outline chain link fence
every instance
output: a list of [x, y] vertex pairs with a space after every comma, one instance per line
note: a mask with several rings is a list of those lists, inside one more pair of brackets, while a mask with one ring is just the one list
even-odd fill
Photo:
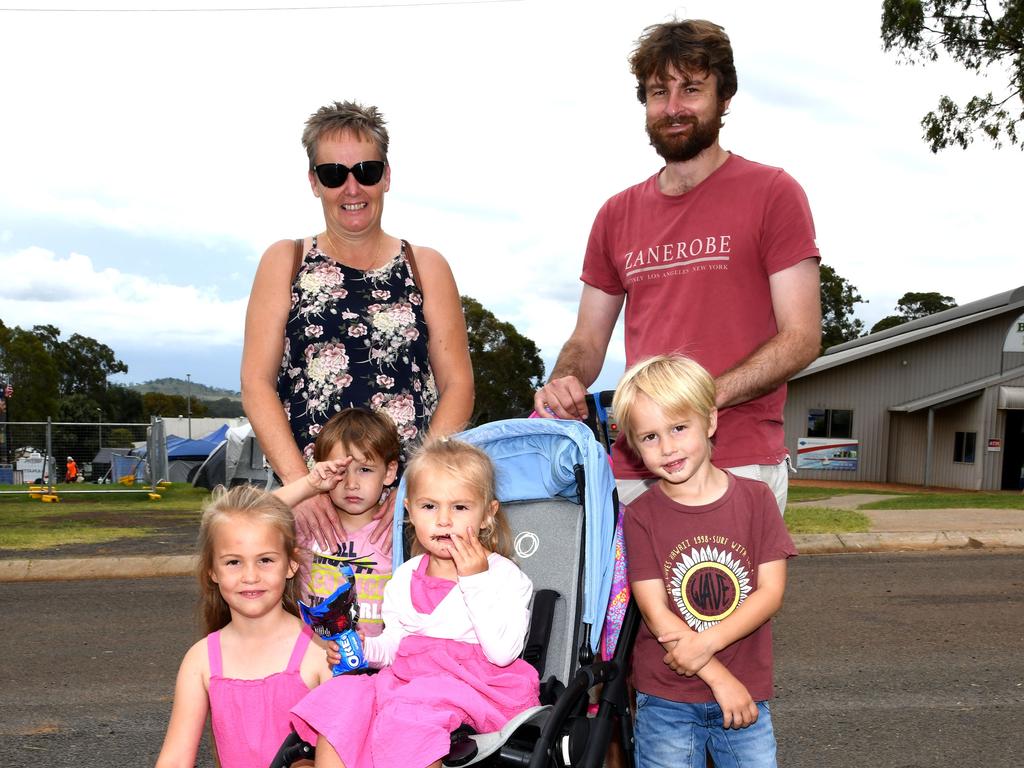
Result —
[[[59, 483], [69, 483], [120, 486], [133, 485], [154, 487], [162, 480], [169, 479], [165, 429], [162, 419], [154, 417], [150, 423], [64, 422], [0, 422], [0, 486], [15, 486], [33, 484], [53, 486]], [[6, 492], [22, 493], [23, 489], [14, 489]]]

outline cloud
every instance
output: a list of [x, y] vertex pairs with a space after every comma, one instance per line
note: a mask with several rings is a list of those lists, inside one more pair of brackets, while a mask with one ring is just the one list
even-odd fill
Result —
[[[725, 25], [736, 47], [740, 87], [723, 135], [723, 146], [748, 158], [787, 168], [808, 191], [824, 258], [872, 301], [859, 314], [877, 319], [906, 290], [938, 290], [966, 303], [1019, 281], [1016, 204], [1021, 153], [980, 144], [967, 153], [930, 154], [920, 138], [919, 118], [947, 91], [955, 96], [990, 87], [948, 62], [906, 68], [881, 50], [877, 7], [790, 0], [775, 4], [701, 0], [675, 7], [650, 0], [601, 6], [578, 2], [524, 3], [232, 13], [6, 14], [0, 68], [20, 74], [5, 81], [5, 140], [0, 145], [0, 265], [4, 323], [52, 323], [127, 350], [163, 345], [170, 373], [213, 348], [225, 362], [221, 383], [237, 387], [237, 358], [220, 351], [240, 348], [247, 288], [260, 255], [272, 241], [320, 232], [323, 215], [306, 182], [306, 159], [299, 140], [303, 122], [318, 105], [347, 97], [379, 105], [389, 120], [393, 181], [383, 220], [387, 232], [444, 253], [462, 290], [537, 341], [550, 364], [574, 326], [582, 259], [593, 217], [607, 197], [655, 173], [661, 164], [648, 144], [626, 59], [642, 28], [673, 16], [711, 18]], [[621, 330], [616, 330], [606, 369], [621, 372]]]
[[110, 268], [98, 269], [89, 256], [73, 252], [64, 258], [42, 248], [35, 247], [0, 254], [0, 271], [5, 277], [0, 284], [0, 298], [4, 299], [4, 324], [26, 327], [39, 324], [55, 324], [66, 335], [77, 333], [95, 338], [116, 350], [119, 344], [137, 344], [141, 339], [148, 346], [241, 345], [246, 299], [223, 301], [215, 288], [200, 289], [193, 285], [175, 285]]

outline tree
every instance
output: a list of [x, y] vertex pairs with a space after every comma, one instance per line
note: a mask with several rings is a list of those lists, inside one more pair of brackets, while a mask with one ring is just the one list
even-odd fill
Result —
[[831, 266], [821, 264], [820, 271], [822, 318], [822, 353], [829, 347], [857, 338], [863, 334], [864, 326], [863, 321], [854, 317], [854, 306], [858, 303], [868, 303], [860, 295], [855, 286], [837, 273]]
[[872, 334], [906, 323], [906, 319], [898, 315], [889, 315], [882, 318], [871, 327], [869, 333]]
[[119, 373], [125, 373], [129, 370], [124, 363], [116, 358], [114, 351], [106, 345], [92, 338], [75, 333], [71, 335], [67, 341], [60, 341], [60, 329], [52, 325], [36, 325], [32, 330], [40, 337], [57, 364], [60, 376], [59, 392], [62, 397], [76, 392], [96, 395], [106, 388], [109, 376]]
[[954, 144], [966, 149], [979, 131], [1000, 147], [1003, 138], [1024, 148], [1024, 136], [1018, 136], [1017, 127], [1024, 118], [1024, 1], [1015, 0], [884, 0], [881, 27], [883, 46], [886, 51], [895, 50], [908, 61], [936, 61], [941, 50], [969, 70], [981, 73], [992, 69], [1003, 70], [1008, 81], [997, 96], [992, 93], [973, 97], [961, 106], [945, 95], [940, 98], [937, 108], [922, 119], [924, 138], [934, 153]]
[[12, 421], [44, 421], [57, 413], [59, 400], [58, 393], [58, 368], [43, 339], [34, 332], [24, 330], [19, 327], [8, 328], [0, 322], [0, 367], [3, 371], [5, 380], [12, 383], [15, 389], [14, 396], [8, 401], [7, 420]]
[[[148, 392], [142, 394], [143, 411], [147, 414], [168, 417], [183, 416], [189, 412], [188, 405], [189, 400], [185, 396], [177, 395], [170, 395], [158, 392]], [[207, 409], [204, 403], [192, 396], [191, 401], [191, 416], [197, 418], [207, 416]]]
[[43, 420], [50, 418], [66, 421], [90, 421], [96, 418], [95, 409], [102, 406], [105, 418], [114, 421], [137, 421], [142, 419], [141, 396], [124, 388], [107, 383], [110, 375], [127, 372], [127, 366], [117, 358], [111, 348], [90, 337], [74, 334], [66, 341], [62, 341], [60, 329], [50, 324], [36, 325], [29, 332], [18, 327], [8, 328], [0, 321], [0, 365], [11, 378], [16, 388], [15, 419], [20, 420]]
[[145, 413], [141, 394], [125, 386], [119, 385], [110, 385], [104, 390], [105, 401], [101, 403], [106, 417], [113, 422], [137, 423], [149, 421], [148, 414]]
[[535, 343], [518, 332], [512, 324], [498, 320], [496, 316], [471, 297], [463, 296], [461, 300], [467, 328], [470, 354], [474, 371], [476, 396], [471, 424], [477, 425], [500, 419], [524, 416], [532, 409], [533, 395], [543, 382], [544, 366]]
[[946, 296], [936, 292], [907, 292], [897, 301], [896, 310], [897, 314], [887, 316], [878, 321], [871, 329], [870, 333], [874, 333], [943, 311], [958, 306], [952, 296]]
[[[244, 416], [244, 410], [240, 400], [224, 397], [212, 400], [205, 399], [201, 401], [206, 409], [209, 417], [226, 417], [231, 418]], [[193, 399], [194, 403], [198, 401]]]

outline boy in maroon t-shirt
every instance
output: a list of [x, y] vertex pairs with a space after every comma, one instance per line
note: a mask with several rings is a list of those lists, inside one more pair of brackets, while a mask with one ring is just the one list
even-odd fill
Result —
[[786, 560], [797, 552], [779, 514], [774, 495], [764, 483], [731, 475], [711, 464], [712, 442], [717, 424], [714, 381], [698, 363], [679, 355], [662, 355], [642, 361], [624, 374], [612, 404], [623, 435], [658, 482], [629, 505], [624, 524], [630, 586], [644, 619], [633, 652], [633, 684], [637, 692], [636, 757], [637, 767], [704, 766], [707, 749], [717, 764], [730, 765], [736, 755], [743, 766], [775, 766], [775, 740], [766, 700], [773, 694], [770, 618], [781, 608], [786, 578]]

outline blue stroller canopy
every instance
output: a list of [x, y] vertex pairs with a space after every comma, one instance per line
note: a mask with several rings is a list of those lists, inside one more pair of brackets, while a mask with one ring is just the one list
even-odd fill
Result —
[[[590, 647], [597, 652], [610, 592], [614, 565], [614, 523], [613, 494], [615, 483], [605, 450], [595, 439], [589, 428], [580, 422], [549, 419], [510, 419], [489, 423], [457, 434], [452, 437], [475, 445], [487, 453], [495, 464], [498, 500], [502, 502], [523, 501], [561, 497], [578, 501], [575, 466], [582, 466], [585, 479], [584, 504], [586, 512], [585, 564], [582, 621], [590, 625]], [[403, 517], [406, 483], [404, 475], [397, 490], [393, 535], [394, 570], [403, 562]]]

